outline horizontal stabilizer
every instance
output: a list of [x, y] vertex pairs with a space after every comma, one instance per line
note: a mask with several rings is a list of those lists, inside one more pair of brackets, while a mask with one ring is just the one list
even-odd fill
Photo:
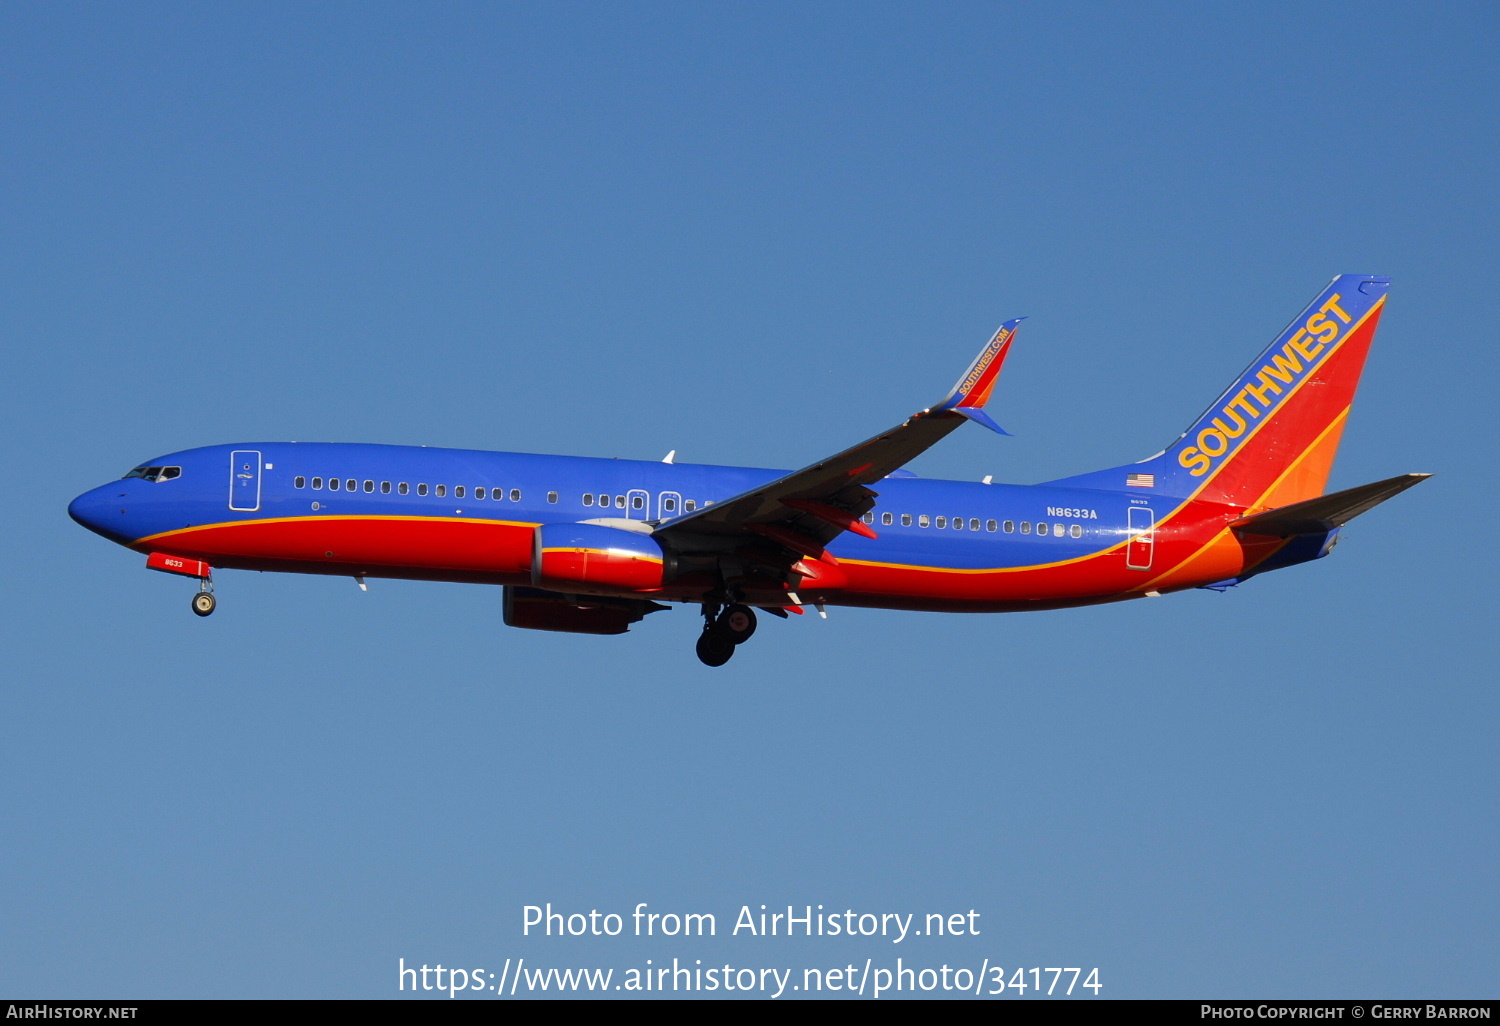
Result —
[[1241, 532], [1282, 537], [1326, 531], [1342, 525], [1379, 504], [1428, 478], [1431, 474], [1411, 473], [1329, 494], [1235, 520], [1229, 526]]

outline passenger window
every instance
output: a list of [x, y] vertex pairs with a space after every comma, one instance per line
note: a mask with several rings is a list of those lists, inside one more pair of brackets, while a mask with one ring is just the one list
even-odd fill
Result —
[[363, 484], [363, 490], [367, 493], [374, 493], [375, 484], [373, 480], [365, 480]]
[[918, 516], [918, 527], [925, 528], [929, 527], [931, 522], [929, 516], [930, 515], [923, 514]]
[[409, 484], [406, 482], [400, 482], [398, 485], [398, 492], [402, 495], [407, 495], [409, 492]]
[[329, 479], [328, 486], [330, 491], [336, 491], [340, 490], [340, 479]]
[[1029, 535], [1031, 532], [1031, 523], [1023, 521], [1020, 525], [1020, 532], [1024, 535]]
[[1006, 520], [1003, 525], [1003, 529], [1004, 533], [1013, 533], [1015, 529], [1015, 522], [1010, 520]]
[[306, 479], [302, 476], [298, 476], [294, 478], [294, 487], [297, 489], [303, 489], [306, 485]]
[[615, 506], [622, 509], [625, 508], [626, 503], [625, 496], [621, 495], [615, 496]]
[[901, 525], [907, 527], [912, 526], [912, 514], [902, 514], [900, 518]]
[[392, 489], [392, 483], [389, 481], [381, 481], [381, 492], [384, 494], [390, 494]]
[[939, 529], [945, 529], [947, 526], [947, 518], [943, 516], [938, 516], [936, 519], [936, 527]]
[[417, 486], [417, 494], [420, 496], [424, 496], [428, 495], [429, 487], [426, 483], [419, 483]]
[[999, 526], [996, 520], [992, 519], [986, 520], [986, 530], [993, 533], [997, 531]]
[[513, 488], [510, 492], [510, 500], [516, 502], [521, 501], [522, 493], [519, 488]]
[[1075, 539], [1081, 538], [1083, 534], [1083, 529], [1081, 525], [1075, 524], [1069, 527], [1069, 535]]
[[317, 490], [321, 490], [323, 486], [323, 479], [320, 477], [313, 477], [311, 485], [312, 489]]
[[978, 531], [980, 528], [980, 521], [976, 518], [971, 518], [969, 522], [969, 529], [972, 531]]
[[893, 514], [889, 512], [886, 512], [881, 515], [881, 522], [883, 526], [889, 526], [893, 524], [894, 518]]
[[663, 500], [663, 507], [666, 512], [673, 512], [676, 508], [676, 500], [672, 498], [667, 498]]
[[558, 500], [558, 493], [555, 491], [549, 491], [547, 494], [547, 502], [555, 504]]
[[875, 519], [875, 514], [872, 512], [866, 512], [861, 519], [865, 524], [873, 524]]
[[345, 483], [346, 490], [352, 492], [357, 490], [357, 481], [354, 479], [347, 479]]
[[952, 521], [952, 525], [955, 530], [962, 530], [964, 527], [964, 519], [961, 517], [955, 517]]
[[696, 508], [696, 500], [689, 499], [684, 502], [684, 508], [686, 512], [693, 512]]
[[644, 497], [636, 495], [631, 497], [631, 507], [634, 509], [639, 510], [644, 507]]
[[434, 493], [436, 497], [446, 497], [446, 484], [438, 484], [434, 486]]
[[474, 497], [479, 500], [483, 500], [486, 495], [486, 490], [483, 486], [474, 488]]
[[593, 506], [594, 498], [591, 493], [585, 493], [583, 496], [583, 505], [587, 507]]
[[1053, 526], [1053, 533], [1054, 537], [1064, 537], [1066, 532], [1065, 525], [1056, 522]]
[[465, 498], [466, 489], [465, 486], [460, 485], [455, 487], [454, 493], [456, 498]]

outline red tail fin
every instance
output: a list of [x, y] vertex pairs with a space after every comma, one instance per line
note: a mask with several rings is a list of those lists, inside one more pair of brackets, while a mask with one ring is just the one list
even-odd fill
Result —
[[1346, 274], [1336, 278], [1160, 460], [1165, 471], [1204, 499], [1255, 508], [1279, 507], [1322, 495], [1383, 306], [1389, 279]]

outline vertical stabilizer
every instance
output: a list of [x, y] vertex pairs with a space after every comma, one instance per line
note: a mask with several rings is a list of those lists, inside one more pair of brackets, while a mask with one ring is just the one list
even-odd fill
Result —
[[1279, 507], [1322, 495], [1385, 299], [1389, 278], [1344, 274], [1334, 279], [1171, 447], [1149, 461], [1058, 482], [1082, 486], [1121, 488], [1133, 486], [1250, 508]]

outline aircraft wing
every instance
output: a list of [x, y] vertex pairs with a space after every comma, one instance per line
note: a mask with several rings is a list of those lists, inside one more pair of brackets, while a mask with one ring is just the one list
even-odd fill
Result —
[[869, 486], [909, 462], [969, 419], [1005, 434], [983, 411], [1008, 352], [1020, 318], [1002, 325], [947, 397], [940, 404], [915, 414], [899, 425], [837, 454], [761, 486], [661, 524], [655, 533], [687, 550], [720, 547], [727, 541], [768, 539], [798, 555], [822, 555], [823, 548], [846, 529], [874, 538], [876, 533], [858, 519], [874, 506], [876, 494]]

